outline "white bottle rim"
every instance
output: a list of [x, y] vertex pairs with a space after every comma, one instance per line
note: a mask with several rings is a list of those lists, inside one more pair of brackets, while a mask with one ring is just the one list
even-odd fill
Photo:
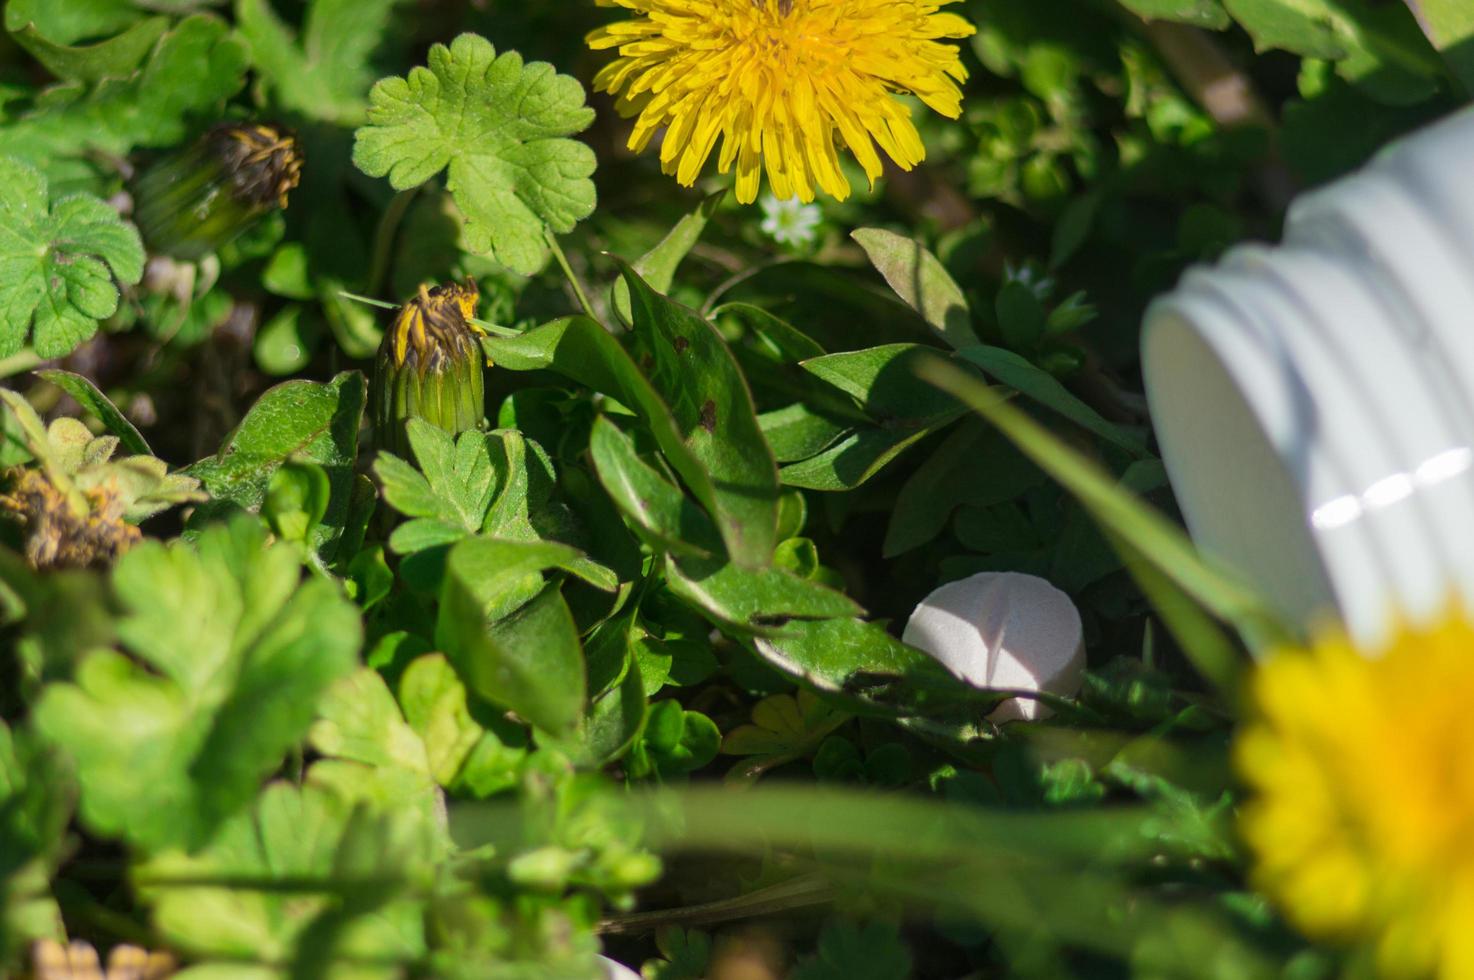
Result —
[[1244, 327], [1238, 312], [1195, 283], [1189, 281], [1149, 309], [1143, 341], [1143, 363], [1158, 441], [1183, 514], [1196, 541], [1209, 557], [1245, 571], [1277, 608], [1296, 622], [1307, 623], [1346, 612], [1351, 630], [1373, 635], [1391, 586], [1359, 521], [1313, 529], [1309, 518], [1316, 500], [1333, 499], [1345, 485], [1324, 445], [1311, 441], [1295, 446], [1314, 411], [1302, 387], [1255, 332]]
[[[1416, 542], [1393, 531], [1388, 553], [1394, 579], [1400, 586], [1400, 610], [1417, 620], [1430, 619], [1446, 610], [1450, 589], [1466, 594], [1474, 583], [1474, 553], [1467, 544], [1474, 540], [1474, 471], [1458, 462], [1468, 452], [1466, 434], [1473, 430], [1464, 418], [1462, 398], [1444, 360], [1437, 358], [1406, 329], [1413, 319], [1398, 293], [1385, 287], [1386, 279], [1377, 269], [1372, 274], [1319, 251], [1291, 245], [1279, 250], [1241, 248], [1230, 254], [1225, 263], [1256, 263], [1281, 285], [1304, 297], [1306, 326], [1317, 331], [1328, 357], [1338, 358], [1343, 374], [1355, 383], [1359, 402], [1371, 409], [1368, 441], [1380, 433], [1382, 444], [1391, 448], [1395, 466], [1360, 492], [1365, 506], [1376, 507], [1402, 496], [1420, 512], [1425, 536]], [[1396, 407], [1383, 409], [1389, 395]]]
[[1216, 268], [1190, 270], [1177, 290], [1149, 308], [1142, 338], [1143, 373], [1165, 462], [1190, 528], [1201, 547], [1241, 568], [1279, 608], [1304, 625], [1333, 609], [1363, 646], [1377, 646], [1401, 620], [1424, 621], [1443, 614], [1456, 597], [1474, 606], [1474, 174], [1474, 110], [1469, 110], [1383, 153], [1365, 172], [1307, 196], [1292, 207], [1285, 248], [1239, 247]]

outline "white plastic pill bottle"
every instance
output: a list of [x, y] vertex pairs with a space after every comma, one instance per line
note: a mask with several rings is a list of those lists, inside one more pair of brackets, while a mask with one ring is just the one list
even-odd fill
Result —
[[1362, 171], [1300, 198], [1290, 209], [1283, 245], [1239, 245], [1213, 267], [1195, 269], [1148, 309], [1142, 339], [1143, 369], [1152, 416], [1174, 491], [1198, 547], [1239, 570], [1290, 618], [1305, 625], [1336, 615], [1363, 645], [1379, 645], [1398, 618], [1427, 622], [1460, 598], [1474, 610], [1474, 111], [1470, 109], [1390, 146]]

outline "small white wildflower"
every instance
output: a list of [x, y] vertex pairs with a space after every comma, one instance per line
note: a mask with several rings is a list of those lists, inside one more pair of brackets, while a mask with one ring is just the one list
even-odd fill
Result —
[[1055, 290], [1056, 283], [1053, 278], [1043, 274], [1040, 269], [1031, 262], [1026, 262], [1016, 268], [1010, 260], [1005, 260], [1004, 278], [1006, 282], [1016, 282], [1025, 286], [1042, 302], [1047, 301]]
[[816, 204], [804, 204], [795, 197], [781, 201], [769, 192], [761, 198], [760, 205], [763, 215], [760, 229], [778, 243], [786, 245], [806, 245], [814, 240], [817, 227], [823, 218], [820, 209]]

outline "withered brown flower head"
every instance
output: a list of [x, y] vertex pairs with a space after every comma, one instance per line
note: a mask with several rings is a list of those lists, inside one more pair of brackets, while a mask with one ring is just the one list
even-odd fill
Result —
[[86, 506], [78, 509], [51, 481], [42, 470], [17, 467], [7, 473], [8, 492], [0, 495], [0, 509], [24, 525], [26, 556], [34, 568], [41, 571], [68, 568], [107, 567], [141, 539], [141, 530], [124, 519], [127, 503], [112, 480], [79, 492]]
[[432, 289], [422, 285], [417, 296], [400, 307], [390, 334], [395, 366], [402, 366], [412, 354], [424, 369], [437, 370], [439, 359], [451, 356], [460, 356], [464, 351], [475, 347], [474, 335], [484, 332], [472, 322], [480, 294], [474, 282], [469, 280], [463, 283], [452, 283]]
[[302, 157], [297, 139], [291, 132], [273, 125], [259, 123], [245, 124], [228, 123], [216, 126], [208, 133], [207, 140], [224, 165], [232, 180], [235, 197], [254, 207], [287, 207], [289, 194], [299, 183], [302, 164]]

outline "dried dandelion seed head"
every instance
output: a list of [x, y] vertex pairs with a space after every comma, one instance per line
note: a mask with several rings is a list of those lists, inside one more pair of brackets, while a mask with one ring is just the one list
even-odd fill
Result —
[[23, 525], [25, 537], [25, 553], [32, 566], [42, 571], [66, 568], [104, 567], [110, 565], [142, 537], [140, 529], [123, 521], [125, 504], [115, 484], [105, 484], [80, 492], [85, 505], [77, 508], [69, 496], [56, 488], [43, 471], [30, 469], [11, 470], [9, 492], [0, 495], [0, 509]]

